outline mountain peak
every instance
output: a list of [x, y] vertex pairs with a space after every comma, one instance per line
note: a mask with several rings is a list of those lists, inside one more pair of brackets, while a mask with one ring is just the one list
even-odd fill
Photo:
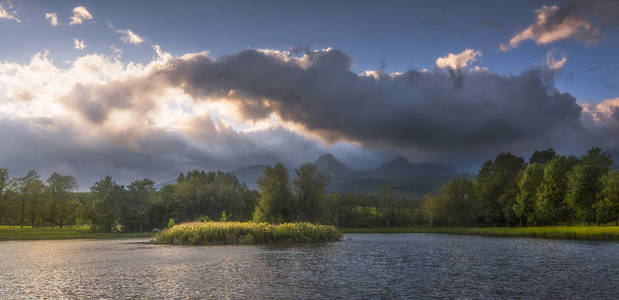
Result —
[[336, 178], [349, 175], [350, 172], [346, 166], [340, 161], [336, 157], [329, 153], [328, 153], [321, 156], [312, 163], [318, 170], [320, 172], [332, 178]]

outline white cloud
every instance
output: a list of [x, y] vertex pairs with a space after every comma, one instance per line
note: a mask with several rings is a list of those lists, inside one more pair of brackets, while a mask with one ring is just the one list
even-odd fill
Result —
[[50, 24], [53, 26], [57, 26], [58, 25], [58, 21], [57, 14], [55, 13], [45, 13], [45, 19], [50, 20]]
[[84, 20], [89, 20], [93, 19], [93, 17], [87, 9], [83, 6], [80, 6], [73, 8], [73, 16], [70, 17], [70, 21], [69, 25], [75, 25], [82, 24]]
[[124, 42], [136, 45], [141, 43], [144, 42], [144, 39], [132, 31], [128, 29], [124, 30], [116, 30], [117, 33], [121, 34], [121, 35], [120, 39]]
[[441, 69], [450, 68], [453, 70], [457, 70], [466, 67], [470, 63], [475, 61], [483, 54], [479, 51], [470, 49], [466, 49], [458, 54], [449, 53], [446, 57], [439, 57], [436, 61], [436, 66]]
[[600, 33], [600, 28], [592, 25], [590, 22], [575, 15], [570, 15], [569, 12], [559, 13], [561, 9], [557, 6], [542, 6], [542, 8], [535, 10], [536, 18], [536, 22], [515, 35], [506, 43], [499, 45], [500, 50], [505, 51], [518, 47], [523, 41], [532, 40], [539, 45], [546, 45], [561, 40], [571, 38], [576, 38], [591, 43], [599, 39]]
[[11, 10], [12, 8], [11, 4], [8, 11], [5, 7], [4, 9], [1, 3], [0, 5], [0, 19], [4, 19], [13, 20], [19, 23], [21, 23], [21, 21], [18, 17], [17, 19], [16, 12], [13, 10]]
[[546, 58], [546, 65], [547, 69], [552, 70], [556, 70], [561, 69], [566, 62], [567, 60], [567, 56], [563, 53], [557, 50], [552, 50], [547, 53]]
[[614, 124], [614, 126], [619, 127], [619, 115], [615, 116], [615, 114], [619, 113], [619, 97], [612, 99], [608, 99], [599, 103], [585, 103], [583, 106], [583, 110], [584, 114], [588, 116], [595, 122], [599, 124]]
[[86, 48], [84, 41], [82, 41], [76, 38], [74, 38], [73, 43], [74, 44], [74, 48], [78, 50], [82, 50]]

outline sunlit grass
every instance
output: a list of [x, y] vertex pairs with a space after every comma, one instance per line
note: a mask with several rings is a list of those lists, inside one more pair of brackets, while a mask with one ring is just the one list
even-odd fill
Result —
[[164, 244], [193, 245], [230, 244], [260, 244], [283, 243], [306, 242], [323, 242], [336, 241], [341, 238], [341, 234], [339, 230], [333, 226], [310, 224], [312, 223], [287, 223], [278, 225], [265, 223], [241, 222], [190, 222], [176, 225], [155, 235], [153, 240], [157, 243]]
[[501, 236], [508, 237], [526, 237], [547, 238], [568, 239], [591, 240], [619, 240], [619, 227], [615, 226], [546, 226], [542, 227], [404, 227], [382, 228], [342, 228], [341, 231], [347, 233], [438, 233], [447, 234], [470, 235]]
[[[40, 231], [53, 230], [64, 230], [62, 231], [71, 230], [89, 230], [91, 226], [87, 225], [74, 226], [72, 225], [66, 225], [61, 229], [58, 226], [54, 227], [50, 226], [42, 227], [37, 227], [34, 229]], [[0, 225], [0, 230], [32, 230], [32, 226], [28, 225], [24, 225], [22, 229], [20, 225]]]
[[57, 227], [34, 228], [25, 225], [23, 229], [17, 226], [0, 225], [0, 241], [7, 240], [37, 240], [60, 239], [103, 239], [125, 237], [148, 237], [152, 235], [151, 233], [111, 233], [91, 232], [89, 226], [85, 225], [79, 227], [73, 226], [65, 226], [61, 229]]

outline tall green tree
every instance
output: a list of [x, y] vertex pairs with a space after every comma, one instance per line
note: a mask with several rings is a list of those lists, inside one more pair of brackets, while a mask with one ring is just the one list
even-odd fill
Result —
[[34, 228], [41, 220], [41, 208], [40, 203], [43, 197], [43, 192], [45, 187], [37, 172], [33, 170], [29, 170], [26, 175], [15, 180], [19, 194], [19, 198], [21, 199], [19, 209], [19, 219], [20, 227], [23, 228], [27, 219], [27, 217]]
[[59, 226], [61, 229], [65, 223], [66, 207], [67, 200], [71, 193], [77, 190], [78, 186], [76, 179], [70, 175], [62, 175], [55, 172], [47, 179], [48, 189], [50, 191], [51, 195], [50, 220], [54, 226]]
[[553, 225], [558, 221], [566, 217], [568, 213], [568, 209], [565, 200], [565, 196], [567, 192], [568, 183], [567, 174], [569, 171], [569, 163], [567, 158], [563, 156], [559, 156], [550, 161], [544, 168], [544, 176], [542, 182], [539, 186], [537, 192], [536, 210], [535, 213], [539, 219]]
[[435, 195], [429, 194], [425, 194], [422, 198], [422, 204], [421, 209], [427, 225], [434, 226], [448, 223], [447, 222], [448, 217], [447, 213], [448, 209], [448, 198], [446, 193], [439, 193]]
[[145, 178], [143, 179], [139, 179], [132, 182], [127, 186], [127, 196], [120, 206], [121, 208], [120, 214], [121, 222], [124, 231], [138, 231], [142, 232], [148, 224], [148, 218], [147, 216], [150, 204], [152, 203], [155, 193], [154, 182], [149, 179]]
[[10, 181], [8, 169], [4, 168], [0, 168], [0, 222], [5, 222], [8, 217], [9, 205], [9, 201], [8, 197], [9, 195]]
[[496, 156], [495, 161], [488, 161], [483, 164], [481, 169], [477, 176], [474, 187], [476, 194], [476, 200], [479, 219], [484, 223], [492, 225], [504, 224], [510, 221], [506, 216], [506, 211], [511, 213], [516, 194], [514, 191], [516, 179], [525, 165], [523, 158], [516, 156], [511, 153], [501, 153]]
[[544, 177], [544, 165], [537, 163], [533, 163], [525, 169], [518, 183], [518, 194], [516, 198], [516, 202], [513, 207], [515, 213], [519, 220], [519, 225], [523, 226], [523, 220], [526, 225], [532, 225], [535, 221], [535, 208], [537, 196], [537, 191], [539, 186], [542, 182]]
[[95, 230], [106, 232], [110, 232], [115, 231], [120, 219], [119, 214], [120, 204], [125, 198], [125, 190], [123, 186], [116, 183], [110, 176], [107, 176], [95, 183], [91, 188], [91, 193], [93, 198], [90, 217], [91, 219], [91, 227]]
[[315, 223], [323, 220], [325, 213], [326, 189], [326, 185], [327, 181], [325, 176], [319, 172], [313, 164], [309, 163], [304, 163], [295, 170], [296, 176], [294, 183], [295, 190], [298, 201], [299, 216], [301, 220]]
[[448, 183], [441, 189], [441, 193], [445, 193], [447, 200], [447, 213], [446, 220], [448, 226], [455, 225], [465, 225], [473, 222], [474, 214], [473, 208], [474, 194], [473, 182], [471, 180], [464, 178], [457, 178]]
[[600, 148], [594, 147], [589, 150], [586, 155], [582, 156], [578, 165], [573, 168], [568, 177], [568, 184], [569, 188], [566, 197], [567, 202], [569, 206], [574, 212], [576, 217], [584, 223], [596, 220], [596, 213], [594, 208], [594, 204], [597, 199], [597, 194], [602, 190], [602, 184], [600, 179], [603, 175], [607, 174], [611, 167], [613, 162], [609, 155]]
[[[484, 162], [479, 170], [474, 182], [475, 200], [475, 210], [477, 214], [478, 223], [488, 223], [492, 221], [489, 216], [493, 208], [493, 204], [497, 198], [496, 192], [492, 190], [492, 186], [491, 182], [493, 176], [492, 172], [493, 165], [493, 161], [489, 160]], [[423, 202], [427, 204], [427, 201]]]
[[615, 225], [619, 227], [619, 172], [615, 171], [610, 171], [601, 177], [600, 180], [602, 187], [597, 197], [597, 202], [593, 205], [596, 212], [596, 217], [599, 222], [606, 222], [611, 220], [615, 220]]
[[279, 163], [272, 166], [265, 167], [262, 177], [257, 180], [261, 191], [260, 199], [256, 211], [255, 218], [260, 221], [265, 221], [274, 223], [278, 223], [292, 221], [296, 215], [297, 207], [296, 202], [289, 188], [289, 178], [287, 170], [283, 164]]

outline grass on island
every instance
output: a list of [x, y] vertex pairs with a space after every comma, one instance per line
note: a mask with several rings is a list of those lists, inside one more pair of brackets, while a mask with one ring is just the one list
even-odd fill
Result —
[[152, 233], [113, 233], [91, 232], [89, 226], [82, 226], [78, 227], [70, 226], [66, 226], [61, 229], [57, 227], [53, 228], [49, 227], [43, 228], [34, 228], [25, 225], [23, 229], [17, 226], [0, 225], [0, 241], [13, 240], [41, 240], [64, 239], [103, 239], [118, 238], [141, 237], [148, 237], [152, 236]]
[[445, 234], [468, 235], [501, 236], [504, 237], [526, 237], [545, 238], [566, 239], [589, 240], [619, 240], [619, 226], [546, 226], [542, 227], [403, 227], [381, 228], [340, 228], [343, 233], [436, 233]]
[[175, 225], [171, 228], [162, 231], [154, 236], [154, 242], [160, 244], [193, 245], [236, 244], [270, 244], [285, 243], [308, 242], [327, 242], [340, 240], [342, 235], [340, 231], [334, 226], [322, 225], [317, 225], [309, 223], [287, 223], [276, 225], [276, 224], [245, 222], [192, 222]]

